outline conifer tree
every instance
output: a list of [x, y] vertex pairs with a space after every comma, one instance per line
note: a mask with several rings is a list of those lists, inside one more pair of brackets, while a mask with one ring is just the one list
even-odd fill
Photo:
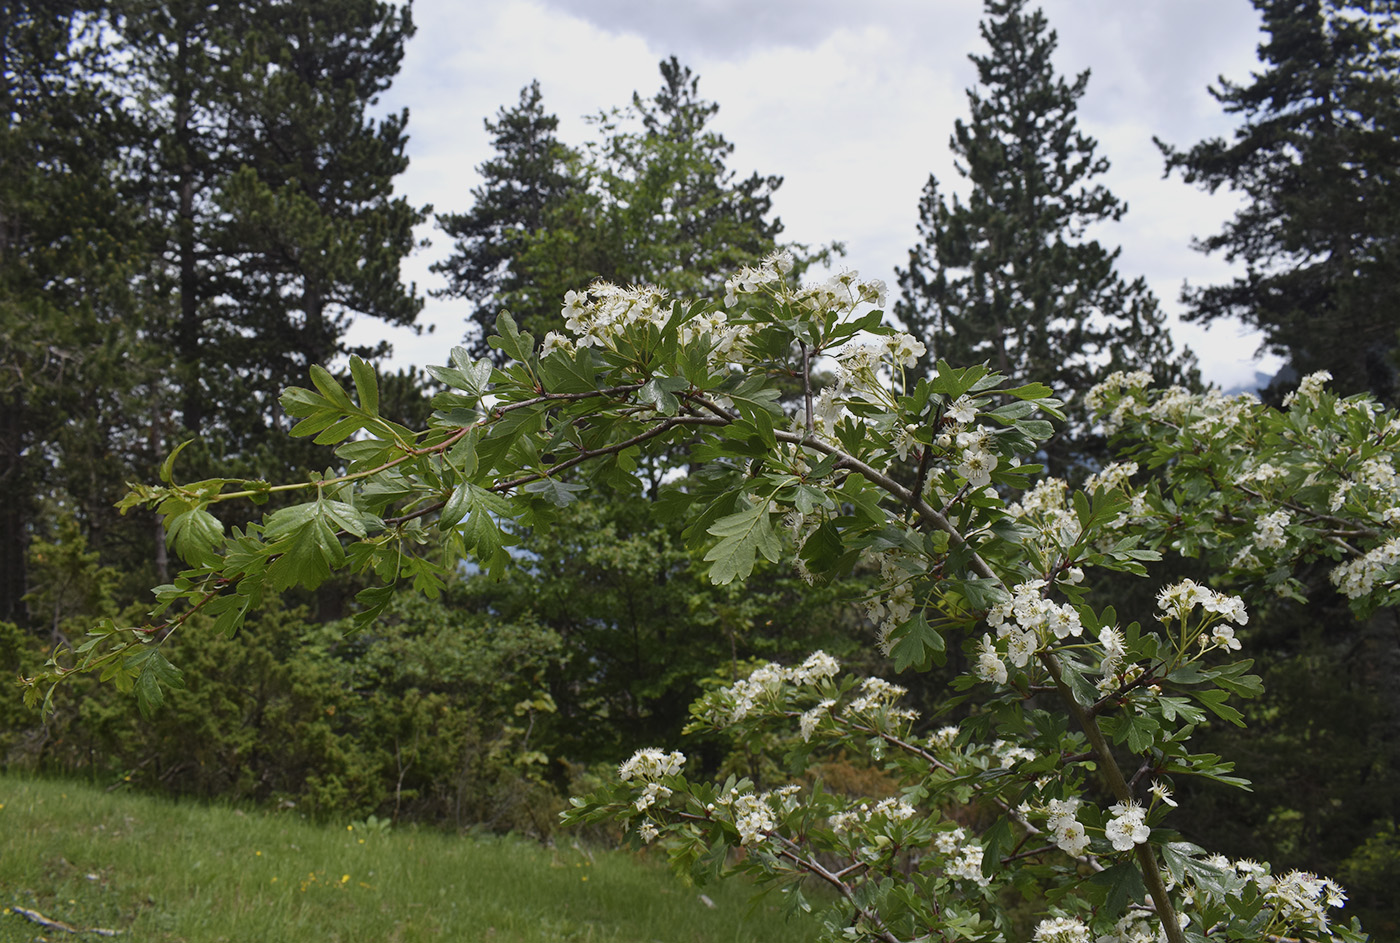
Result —
[[158, 362], [144, 342], [161, 301], [149, 288], [155, 261], [144, 222], [123, 171], [139, 132], [110, 80], [121, 54], [110, 46], [111, 22], [102, 6], [77, 0], [16, 0], [0, 7], [0, 485], [7, 495], [0, 513], [0, 620], [25, 621], [25, 597], [35, 591], [27, 561], [31, 541], [49, 532], [58, 515], [81, 527], [90, 546], [107, 552], [154, 530], [149, 516], [121, 519], [113, 508], [127, 480], [151, 472], [156, 462], [148, 437], [152, 403], [164, 393]]
[[1395, 0], [1255, 0], [1267, 38], [1258, 48], [1263, 68], [1242, 85], [1221, 78], [1211, 93], [1227, 112], [1243, 119], [1231, 142], [1216, 137], [1181, 151], [1158, 140], [1168, 170], [1212, 192], [1225, 185], [1247, 201], [1220, 233], [1198, 240], [1196, 248], [1245, 265], [1245, 273], [1224, 284], [1187, 288], [1188, 319], [1207, 323], [1233, 315], [1263, 332], [1265, 348], [1288, 359], [1294, 379], [1281, 382], [1278, 395], [1304, 374], [1330, 369], [1339, 390], [1348, 394], [1368, 389], [1392, 404], [1400, 397], [1400, 327], [1400, 67], [1400, 3]]
[[209, 5], [190, 2], [160, 3], [137, 0], [123, 26], [153, 103], [148, 173], [155, 205], [166, 223], [171, 280], [179, 305], [170, 332], [181, 390], [183, 425], [192, 432], [211, 424], [229, 454], [244, 451], [277, 416], [280, 389], [303, 378], [308, 367], [349, 352], [342, 340], [351, 315], [367, 315], [395, 324], [412, 324], [422, 303], [399, 281], [399, 262], [413, 248], [412, 228], [424, 215], [393, 193], [393, 180], [406, 166], [406, 113], [373, 120], [368, 110], [394, 78], [413, 27], [408, 10], [375, 0], [319, 0]]
[[697, 76], [673, 57], [661, 63], [663, 87], [649, 99], [635, 93], [630, 108], [595, 116], [600, 138], [577, 151], [557, 141], [557, 120], [544, 112], [536, 86], [526, 89], [515, 109], [501, 111], [487, 129], [494, 134], [498, 157], [479, 168], [486, 182], [472, 192], [477, 205], [465, 214], [440, 216], [438, 222], [458, 239], [453, 256], [433, 269], [449, 277], [447, 294], [475, 301], [476, 335], [468, 340], [482, 356], [503, 357], [484, 343], [499, 311], [508, 309], [521, 328], [539, 337], [561, 326], [560, 310], [565, 293], [601, 279], [623, 285], [650, 283], [674, 292], [703, 292], [719, 286], [728, 274], [774, 250], [782, 222], [769, 218], [780, 177], [754, 174], [740, 180], [727, 164], [735, 146], [709, 126], [720, 106], [699, 96]]
[[1041, 10], [1028, 11], [1026, 0], [987, 0], [980, 32], [990, 48], [986, 55], [971, 55], [978, 71], [978, 85], [967, 91], [970, 121], [957, 120], [951, 146], [970, 188], [965, 199], [955, 195], [950, 202], [931, 175], [920, 203], [919, 243], [910, 251], [908, 268], [898, 272], [902, 295], [895, 312], [928, 347], [920, 367], [926, 373], [938, 359], [962, 365], [982, 362], [1022, 383], [1041, 379], [1069, 398], [1068, 423], [1048, 446], [1049, 463], [1060, 473], [1103, 454], [1076, 399], [1110, 370], [1148, 369], [1162, 379], [1177, 379], [1190, 370], [1190, 355], [1175, 355], [1158, 304], [1142, 278], [1127, 283], [1115, 269], [1118, 253], [1084, 236], [1091, 224], [1120, 219], [1127, 208], [1096, 180], [1109, 168], [1107, 159], [1096, 153], [1097, 142], [1078, 128], [1076, 110], [1089, 82], [1088, 70], [1069, 82], [1055, 73], [1052, 57], [1058, 43]]
[[[485, 340], [495, 333], [496, 317], [502, 309], [501, 298], [510, 295], [518, 307], [531, 287], [529, 277], [513, 261], [531, 236], [556, 221], [551, 218], [565, 202], [578, 196], [583, 184], [574, 174], [578, 154], [557, 139], [558, 118], [545, 112], [538, 79], [522, 90], [518, 104], [510, 108], [501, 107], [494, 121], [485, 119], [485, 128], [492, 136], [497, 155], [477, 168], [484, 182], [470, 192], [475, 203], [468, 212], [439, 214], [436, 223], [455, 240], [451, 257], [433, 265], [431, 271], [447, 276], [448, 287], [437, 292], [440, 296], [464, 298], [473, 304], [474, 334], [466, 340], [475, 357], [494, 355]], [[540, 307], [557, 306], [558, 298], [540, 300]], [[529, 312], [516, 307], [515, 316], [525, 316]]]

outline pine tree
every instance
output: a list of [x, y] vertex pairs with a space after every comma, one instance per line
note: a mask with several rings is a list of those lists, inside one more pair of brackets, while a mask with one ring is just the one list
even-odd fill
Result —
[[951, 142], [960, 175], [971, 185], [965, 202], [955, 194], [950, 203], [931, 175], [920, 203], [919, 243], [910, 251], [908, 268], [897, 272], [903, 295], [894, 312], [927, 345], [923, 371], [940, 359], [959, 365], [984, 362], [1018, 383], [1042, 380], [1069, 398], [1069, 423], [1049, 445], [1049, 463], [1056, 474], [1099, 459], [1104, 451], [1088, 424], [1079, 397], [1110, 370], [1146, 369], [1163, 379], [1177, 379], [1190, 372], [1190, 355], [1174, 355], [1161, 311], [1142, 278], [1128, 284], [1116, 271], [1118, 252], [1084, 236], [1093, 223], [1119, 220], [1127, 208], [1095, 179], [1108, 170], [1108, 159], [1096, 154], [1097, 143], [1077, 128], [1076, 110], [1088, 84], [1088, 70], [1069, 83], [1055, 73], [1052, 58], [1058, 40], [1041, 11], [1027, 12], [1025, 0], [985, 0], [986, 19], [979, 26], [991, 52], [970, 57], [978, 69], [978, 86], [967, 91], [971, 122], [957, 121]]
[[[501, 298], [510, 295], [519, 306], [523, 293], [529, 290], [528, 277], [513, 261], [531, 237], [553, 222], [551, 217], [563, 204], [578, 196], [583, 184], [573, 173], [578, 154], [557, 139], [558, 118], [544, 111], [540, 87], [537, 80], [522, 90], [517, 106], [500, 109], [495, 120], [485, 119], [485, 128], [492, 136], [497, 155], [477, 168], [484, 182], [470, 192], [475, 204], [466, 213], [438, 214], [437, 224], [455, 240], [453, 254], [430, 269], [449, 278], [447, 288], [434, 293], [440, 296], [464, 298], [472, 303], [475, 334], [466, 340], [475, 357], [496, 356], [485, 341], [495, 332], [495, 320], [502, 309]], [[528, 317], [533, 306], [515, 310], [515, 315]], [[540, 301], [544, 307], [557, 306], [557, 299]]]
[[778, 219], [769, 220], [774, 192], [781, 186], [782, 177], [753, 174], [741, 180], [727, 165], [735, 146], [709, 126], [720, 105], [699, 97], [699, 77], [673, 57], [660, 63], [663, 86], [650, 100], [633, 93], [632, 126], [620, 125], [606, 142], [594, 169], [610, 198], [606, 206], [620, 263], [618, 281], [654, 284], [675, 292], [694, 293], [714, 291], [736, 269], [773, 251], [783, 227]]
[[155, 206], [165, 222], [171, 281], [179, 305], [170, 329], [187, 431], [214, 430], [228, 454], [244, 454], [278, 416], [277, 398], [284, 386], [304, 380], [309, 364], [330, 362], [349, 351], [342, 341], [352, 315], [367, 315], [395, 324], [412, 324], [422, 304], [399, 280], [399, 263], [413, 247], [412, 227], [425, 216], [393, 193], [393, 180], [406, 166], [406, 113], [373, 121], [368, 111], [394, 78], [413, 27], [408, 11], [376, 0], [311, 0], [211, 5], [184, 0], [175, 3], [137, 2], [123, 27], [152, 102], [148, 172]]
[[120, 66], [120, 53], [109, 46], [111, 22], [102, 6], [77, 0], [17, 0], [0, 7], [0, 484], [7, 498], [0, 509], [0, 620], [24, 621], [26, 595], [33, 591], [26, 552], [32, 541], [51, 532], [59, 515], [80, 526], [92, 548], [119, 555], [135, 539], [143, 544], [137, 558], [150, 560], [149, 539], [155, 528], [148, 517], [119, 518], [113, 507], [128, 480], [150, 474], [156, 460], [149, 440], [152, 406], [164, 392], [159, 363], [146, 340], [160, 302], [149, 286], [155, 259], [141, 212], [133, 203], [124, 169], [139, 134], [111, 80]]
[[[1268, 39], [1258, 47], [1263, 68], [1245, 85], [1223, 79], [1210, 91], [1227, 113], [1243, 117], [1231, 143], [1216, 137], [1182, 152], [1158, 140], [1169, 170], [1212, 192], [1224, 185], [1242, 194], [1247, 201], [1220, 233], [1197, 241], [1196, 248], [1244, 264], [1247, 272], [1225, 284], [1188, 288], [1189, 319], [1206, 323], [1234, 316], [1263, 331], [1265, 348], [1287, 359], [1296, 378], [1319, 369], [1329, 369], [1340, 392], [1367, 390], [1394, 404], [1400, 396], [1400, 333], [1400, 92], [1400, 3], [1395, 0], [1255, 0]], [[1277, 395], [1291, 385], [1282, 376]]]
[[650, 99], [634, 93], [631, 107], [596, 117], [601, 138], [576, 152], [553, 137], [558, 121], [543, 111], [536, 87], [529, 87], [514, 110], [502, 110], [487, 128], [495, 135], [498, 158], [480, 167], [486, 183], [472, 192], [477, 204], [468, 213], [439, 217], [441, 225], [458, 238], [455, 255], [434, 268], [450, 278], [446, 294], [473, 299], [480, 333], [469, 339], [481, 355], [500, 356], [484, 344], [497, 315], [503, 308], [537, 338], [559, 327], [563, 295], [600, 279], [620, 284], [652, 284], [678, 294], [712, 290], [734, 270], [774, 250], [782, 222], [769, 218], [780, 177], [753, 174], [741, 180], [726, 164], [735, 147], [708, 125], [720, 106], [699, 96], [697, 76], [673, 58], [661, 63], [663, 87]]

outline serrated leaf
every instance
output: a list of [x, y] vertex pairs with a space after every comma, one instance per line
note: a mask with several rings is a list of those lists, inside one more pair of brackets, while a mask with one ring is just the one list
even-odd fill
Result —
[[323, 367], [313, 364], [310, 368], [309, 372], [314, 385], [331, 404], [346, 410], [354, 409], [354, 405], [347, 393], [335, 378]]
[[534, 352], [533, 337], [529, 334], [520, 332], [512, 316], [506, 311], [502, 311], [497, 316], [496, 325], [498, 333], [488, 339], [488, 345], [505, 353], [511, 360], [522, 363], [528, 361]]
[[164, 656], [158, 646], [153, 646], [138, 649], [126, 657], [125, 662], [127, 669], [135, 674], [133, 687], [141, 713], [148, 718], [165, 700], [165, 687], [183, 687], [183, 675]]
[[1206, 708], [1219, 717], [1239, 727], [1245, 727], [1243, 715], [1236, 709], [1224, 703], [1228, 696], [1228, 692], [1219, 689], [1194, 692], [1196, 697]]
[[645, 383], [637, 393], [639, 401], [652, 405], [661, 415], [674, 416], [679, 410], [679, 399], [673, 394], [689, 387], [689, 383], [682, 377], [655, 377]]
[[224, 543], [223, 524], [204, 508], [193, 508], [165, 520], [167, 546], [172, 546], [180, 557], [193, 566], [213, 566], [219, 561], [218, 550]]
[[181, 443], [174, 448], [162, 463], [160, 467], [159, 474], [160, 480], [166, 484], [171, 484], [173, 479], [173, 466], [176, 459], [183, 450], [195, 441], [195, 439], [190, 439]]
[[720, 518], [706, 532], [722, 539], [705, 555], [704, 560], [712, 564], [709, 571], [711, 581], [718, 585], [728, 584], [736, 578], [745, 579], [751, 574], [758, 552], [771, 562], [777, 562], [781, 555], [782, 545], [771, 524], [767, 501], [761, 501], [751, 508]]
[[270, 551], [278, 555], [268, 567], [267, 577], [275, 589], [280, 591], [296, 584], [313, 590], [329, 577], [332, 567], [340, 565], [344, 559], [344, 552], [336, 533], [323, 513], [323, 504], [319, 501], [281, 509], [268, 519], [265, 532]]
[[1122, 862], [1092, 876], [1089, 880], [1095, 884], [1107, 886], [1108, 890], [1105, 911], [1110, 918], [1117, 918], [1124, 912], [1129, 903], [1141, 901], [1146, 896], [1146, 890], [1141, 874], [1132, 862]]
[[454, 347], [451, 353], [452, 362], [456, 367], [463, 382], [459, 388], [476, 397], [483, 396], [488, 390], [493, 371], [493, 367], [489, 359], [473, 361], [468, 350], [462, 347]]
[[584, 393], [593, 391], [597, 388], [595, 367], [591, 350], [584, 346], [571, 353], [560, 349], [543, 358], [540, 363], [540, 369], [548, 385], [548, 391], [555, 393]]
[[544, 478], [525, 485], [523, 490], [527, 492], [541, 495], [558, 507], [564, 507], [578, 499], [578, 493], [587, 490], [587, 485], [559, 481], [551, 478]]
[[908, 621], [891, 632], [889, 636], [891, 643], [890, 654], [895, 660], [895, 670], [901, 673], [911, 667], [925, 669], [945, 651], [945, 643], [941, 634], [928, 623], [923, 611], [919, 611]]
[[375, 369], [355, 354], [350, 356], [350, 369], [361, 409], [373, 415], [378, 415], [379, 409], [379, 393]]

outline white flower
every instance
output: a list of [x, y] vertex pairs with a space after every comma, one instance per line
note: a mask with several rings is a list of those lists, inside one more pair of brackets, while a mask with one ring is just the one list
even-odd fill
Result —
[[957, 473], [967, 481], [969, 486], [975, 491], [991, 483], [991, 473], [997, 466], [999, 461], [997, 456], [990, 452], [977, 449], [965, 451], [962, 460], [956, 468]]
[[645, 843], [649, 843], [655, 839], [659, 833], [657, 828], [650, 822], [645, 822], [637, 828], [637, 833]]
[[1260, 549], [1282, 549], [1286, 543], [1286, 534], [1284, 528], [1291, 524], [1292, 514], [1286, 510], [1280, 510], [1260, 517], [1256, 522], [1254, 536], [1254, 544]]
[[929, 746], [935, 749], [947, 749], [952, 746], [960, 731], [957, 726], [944, 726], [929, 736], [928, 740]]
[[1318, 396], [1323, 390], [1328, 382], [1334, 379], [1329, 371], [1322, 370], [1304, 377], [1296, 391], [1287, 395], [1282, 403], [1285, 408], [1300, 400], [1316, 402]]
[[975, 843], [969, 843], [961, 848], [957, 856], [946, 863], [945, 868], [950, 876], [973, 881], [983, 887], [989, 885], [990, 881], [982, 872], [983, 848]]
[[822, 719], [829, 714], [830, 708], [835, 704], [834, 700], [827, 699], [822, 701], [815, 707], [803, 713], [799, 720], [800, 731], [804, 742], [810, 741], [811, 736]]
[[962, 426], [975, 420], [977, 412], [976, 404], [966, 395], [958, 397], [948, 408], [946, 416]]
[[1126, 650], [1124, 646], [1124, 638], [1120, 630], [1114, 626], [1107, 626], [1100, 630], [1099, 640], [1103, 650], [1103, 658], [1100, 665], [1100, 670], [1104, 676], [1110, 676], [1115, 673], [1119, 665], [1126, 656]]
[[547, 355], [556, 350], [560, 350], [566, 353], [572, 353], [576, 350], [573, 341], [558, 332], [551, 331], [546, 334], [543, 342], [541, 351], [542, 355]]
[[984, 634], [978, 653], [977, 675], [983, 680], [1003, 684], [1007, 682], [1008, 676], [1005, 664], [1001, 660], [990, 634]]
[[[895, 366], [901, 366], [906, 368], [913, 367], [921, 356], [926, 352], [926, 347], [922, 342], [908, 334], [899, 333], [885, 338], [885, 354]], [[883, 283], [880, 288], [883, 292]]]
[[1171, 798], [1171, 790], [1164, 784], [1158, 781], [1153, 782], [1151, 789], [1154, 798], [1173, 808], [1177, 807], [1178, 803]]
[[939, 852], [946, 855], [954, 853], [959, 845], [965, 838], [965, 831], [959, 827], [949, 831], [940, 832], [934, 836], [935, 846]]
[[1091, 943], [1090, 931], [1079, 919], [1067, 917], [1053, 917], [1041, 921], [1036, 927], [1033, 938], [1036, 943]]
[[686, 761], [685, 755], [677, 750], [668, 754], [656, 748], [645, 748], [638, 751], [619, 767], [619, 778], [624, 781], [634, 778], [650, 782], [654, 782], [662, 777], [675, 775], [680, 772]]
[[1218, 625], [1212, 628], [1212, 639], [1216, 646], [1231, 650], [1240, 650], [1242, 646], [1240, 642], [1235, 636], [1233, 628], [1225, 625]]
[[1150, 829], [1145, 822], [1146, 811], [1134, 801], [1127, 803], [1116, 803], [1110, 809], [1110, 813], [1113, 817], [1105, 827], [1105, 834], [1117, 851], [1131, 850], [1135, 845], [1146, 842], [1150, 835]]

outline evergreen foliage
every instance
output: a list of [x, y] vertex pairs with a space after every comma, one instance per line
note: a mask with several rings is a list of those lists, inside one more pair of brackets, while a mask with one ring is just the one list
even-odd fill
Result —
[[[545, 112], [538, 80], [522, 90], [517, 106], [500, 109], [494, 121], [484, 121], [498, 155], [477, 168], [484, 182], [470, 192], [475, 203], [468, 212], [438, 214], [437, 224], [455, 240], [451, 257], [432, 266], [430, 270], [448, 277], [448, 287], [437, 294], [464, 298], [473, 304], [474, 333], [466, 342], [476, 357], [491, 355], [486, 339], [495, 333], [495, 320], [501, 309], [500, 297], [512, 297], [521, 315], [522, 294], [532, 289], [526, 272], [522, 272], [514, 259], [537, 233], [552, 224], [563, 203], [578, 195], [584, 185], [576, 175], [578, 154], [555, 137], [559, 119]], [[540, 298], [532, 308], [546, 309], [558, 299]]]
[[396, 74], [413, 23], [407, 10], [374, 0], [327, 0], [220, 5], [135, 2], [120, 23], [149, 107], [144, 174], [165, 233], [166, 272], [179, 306], [166, 333], [174, 354], [184, 429], [200, 433], [208, 425], [223, 442], [217, 451], [236, 456], [278, 418], [277, 392], [313, 364], [351, 353], [342, 340], [350, 314], [368, 315], [395, 324], [412, 324], [422, 303], [399, 279], [398, 264], [413, 246], [411, 230], [424, 214], [393, 194], [393, 178], [405, 168], [406, 113], [373, 121], [367, 111]]
[[709, 125], [720, 106], [699, 96], [698, 77], [672, 57], [659, 65], [664, 85], [649, 99], [635, 93], [630, 108], [594, 116], [600, 139], [576, 150], [554, 137], [558, 119], [544, 111], [537, 82], [523, 90], [519, 104], [487, 123], [499, 156], [478, 168], [485, 182], [471, 192], [476, 203], [467, 213], [439, 215], [439, 224], [456, 238], [453, 256], [433, 268], [450, 279], [445, 295], [470, 299], [475, 306], [470, 350], [503, 366], [510, 358], [486, 345], [500, 311], [508, 309], [520, 328], [541, 336], [562, 326], [560, 307], [565, 294], [600, 279], [621, 285], [650, 284], [676, 294], [715, 290], [729, 272], [773, 250], [783, 225], [769, 216], [780, 177], [755, 174], [740, 180], [727, 164], [735, 146]]
[[1087, 236], [1094, 224], [1121, 219], [1127, 207], [1095, 180], [1108, 170], [1108, 159], [1096, 153], [1098, 143], [1079, 129], [1076, 113], [1090, 76], [1087, 70], [1069, 82], [1056, 74], [1052, 58], [1058, 42], [1041, 10], [1027, 11], [1027, 0], [987, 0], [981, 30], [990, 52], [970, 57], [978, 69], [978, 86], [967, 91], [971, 121], [957, 120], [950, 145], [958, 160], [958, 173], [971, 185], [966, 199], [946, 196], [931, 175], [920, 203], [919, 243], [910, 251], [908, 268], [898, 272], [902, 294], [894, 312], [929, 348], [918, 364], [918, 374], [927, 374], [938, 359], [962, 365], [983, 362], [1018, 382], [1043, 381], [1068, 398], [1068, 423], [1048, 446], [1049, 467], [1058, 472], [1106, 459], [1107, 451], [1087, 423], [1083, 406], [1073, 398], [1116, 369], [1148, 369], [1163, 381], [1194, 378], [1190, 354], [1174, 354], [1162, 311], [1142, 278], [1127, 283], [1116, 270], [1118, 252]]
[[1393, 0], [1254, 0], [1268, 38], [1257, 47], [1264, 68], [1242, 85], [1222, 78], [1210, 91], [1228, 114], [1241, 116], [1233, 141], [1209, 139], [1182, 151], [1158, 140], [1169, 173], [1180, 170], [1184, 179], [1213, 193], [1224, 185], [1244, 197], [1246, 203], [1220, 233], [1196, 241], [1197, 249], [1245, 265], [1245, 273], [1224, 284], [1187, 288], [1183, 297], [1190, 306], [1189, 319], [1206, 323], [1233, 316], [1264, 332], [1264, 348], [1287, 359], [1292, 368], [1273, 395], [1280, 396], [1303, 375], [1328, 369], [1343, 392], [1370, 390], [1385, 402], [1396, 403], [1400, 314], [1400, 4]]
[[[158, 428], [158, 404], [167, 391], [154, 350], [142, 343], [163, 307], [151, 279], [155, 264], [149, 228], [137, 204], [126, 156], [138, 139], [139, 130], [123, 108], [120, 95], [103, 80], [118, 66], [119, 51], [112, 48], [91, 3], [14, 2], [0, 10], [0, 485], [7, 495], [0, 512], [0, 618], [19, 619], [24, 613], [23, 597], [33, 589], [28, 574], [27, 546], [57, 512], [80, 519], [95, 549], [129, 560], [130, 543], [147, 544], [155, 526], [149, 515], [122, 522], [113, 509], [126, 480], [154, 469], [162, 443]], [[132, 582], [145, 582], [152, 573], [139, 572]]]

